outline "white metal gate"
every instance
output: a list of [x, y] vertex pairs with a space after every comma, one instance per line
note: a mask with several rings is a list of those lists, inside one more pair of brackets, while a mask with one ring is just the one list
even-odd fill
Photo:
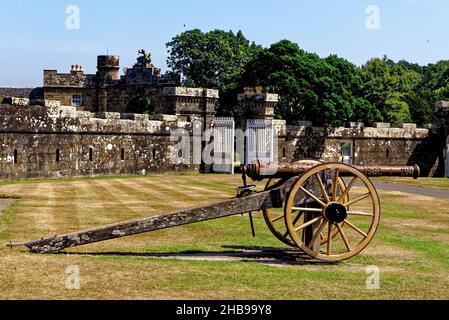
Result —
[[234, 174], [234, 163], [235, 141], [235, 122], [233, 118], [215, 118], [214, 123], [214, 161], [213, 168], [214, 172], [221, 173], [227, 173]]
[[246, 138], [247, 136], [246, 147], [245, 161], [247, 165], [248, 164], [255, 160], [274, 162], [274, 125], [273, 121], [269, 120], [247, 120], [247, 127]]
[[341, 162], [348, 165], [352, 165], [353, 163], [353, 141], [343, 141], [341, 144]]

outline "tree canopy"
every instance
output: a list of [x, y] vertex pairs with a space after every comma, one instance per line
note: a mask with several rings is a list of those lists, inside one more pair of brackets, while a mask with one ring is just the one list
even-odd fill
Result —
[[240, 80], [247, 64], [254, 59], [255, 55], [263, 48], [250, 41], [240, 31], [235, 34], [231, 31], [214, 30], [209, 32], [204, 33], [198, 29], [194, 29], [183, 33], [173, 38], [167, 45], [169, 56], [167, 62], [168, 66], [175, 72], [183, 74], [184, 79], [183, 83], [185, 86], [204, 87], [220, 90], [221, 97], [218, 109], [219, 114], [226, 115], [232, 115], [237, 112], [236, 105], [236, 96], [242, 88]]
[[316, 125], [335, 126], [345, 125], [350, 121], [363, 122], [369, 125], [376, 121], [386, 121], [396, 125], [400, 123], [415, 122], [421, 125], [435, 121], [434, 110], [435, 102], [449, 97], [449, 60], [423, 66], [402, 60], [395, 62], [387, 57], [373, 58], [360, 67], [334, 54], [324, 58], [301, 49], [299, 45], [288, 40], [282, 40], [264, 49], [247, 39], [240, 31], [236, 34], [231, 31], [214, 30], [206, 33], [196, 29], [175, 36], [167, 45], [169, 54], [168, 65], [174, 72], [182, 73], [184, 85], [219, 89], [221, 97], [218, 114], [240, 116], [236, 96], [246, 87], [262, 86], [266, 92], [280, 93], [281, 99], [276, 112], [277, 117], [290, 121], [297, 120], [312, 120]]

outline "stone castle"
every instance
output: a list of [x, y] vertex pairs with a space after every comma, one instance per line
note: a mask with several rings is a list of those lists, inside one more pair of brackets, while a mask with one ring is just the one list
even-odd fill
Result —
[[[0, 179], [95, 175], [142, 174], [156, 172], [211, 172], [214, 168], [195, 164], [172, 163], [172, 154], [177, 142], [170, 138], [173, 130], [182, 129], [192, 137], [195, 133], [195, 128], [212, 129], [221, 122], [215, 116], [215, 106], [219, 98], [219, 92], [211, 89], [180, 87], [180, 76], [170, 73], [164, 74], [152, 64], [148, 53], [141, 51], [141, 56], [133, 67], [125, 70], [124, 75], [119, 78], [119, 56], [99, 56], [96, 75], [85, 74], [82, 67], [73, 65], [69, 74], [61, 74], [54, 70], [44, 70], [44, 87], [35, 89], [0, 88]], [[424, 176], [449, 176], [449, 102], [439, 102], [436, 107], [440, 122], [419, 130], [415, 124], [404, 124], [397, 128], [391, 128], [389, 124], [377, 123], [370, 128], [354, 122], [348, 128], [330, 128], [314, 127], [311, 122], [297, 121], [289, 125], [284, 121], [274, 120], [274, 112], [279, 96], [272, 94], [249, 91], [238, 96], [243, 112], [234, 125], [246, 131], [249, 121], [269, 122], [278, 138], [277, 159], [282, 162], [297, 159], [312, 159], [360, 165], [382, 164], [389, 165], [420, 164]], [[151, 97], [153, 111], [149, 114], [137, 114], [133, 109], [133, 101], [143, 97]], [[239, 154], [240, 161], [244, 161], [245, 155]]]
[[97, 112], [113, 112], [128, 113], [133, 112], [133, 102], [140, 97], [146, 97], [150, 96], [157, 99], [162, 95], [164, 87], [176, 87], [180, 85], [180, 76], [172, 73], [162, 75], [160, 70], [151, 63], [150, 54], [141, 49], [137, 63], [131, 68], [124, 70], [125, 74], [119, 78], [119, 57], [110, 55], [97, 57], [97, 74], [85, 74], [82, 66], [73, 64], [69, 73], [60, 73], [56, 70], [44, 70], [43, 80], [44, 84], [44, 99], [60, 101], [63, 105], [76, 106], [78, 110]]

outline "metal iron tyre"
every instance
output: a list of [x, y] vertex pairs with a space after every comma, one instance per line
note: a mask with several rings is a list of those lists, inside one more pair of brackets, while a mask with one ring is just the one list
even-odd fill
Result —
[[[337, 262], [351, 258], [363, 251], [369, 244], [376, 233], [380, 220], [380, 200], [374, 185], [367, 177], [354, 167], [338, 163], [330, 163], [316, 166], [298, 178], [292, 187], [287, 198], [285, 208], [285, 223], [291, 240], [308, 255], [319, 260], [330, 262]], [[320, 194], [316, 194], [312, 189], [307, 188], [311, 181], [319, 182]], [[347, 185], [340, 185], [339, 180], [344, 178], [351, 182]], [[302, 206], [307, 201], [314, 205]]]

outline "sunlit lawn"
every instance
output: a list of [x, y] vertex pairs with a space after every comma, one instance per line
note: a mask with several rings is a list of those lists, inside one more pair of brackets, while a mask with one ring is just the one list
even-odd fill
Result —
[[[449, 299], [449, 201], [395, 192], [381, 192], [383, 208], [383, 220], [375, 240], [361, 255], [349, 261], [333, 265], [313, 264], [303, 260], [298, 261], [253, 259], [239, 260], [221, 259], [230, 251], [249, 250], [255, 247], [279, 248], [286, 247], [272, 236], [259, 215], [256, 219], [257, 238], [252, 239], [247, 216], [237, 216], [71, 249], [70, 253], [88, 253], [88, 255], [34, 255], [21, 248], [11, 250], [5, 246], [10, 241], [34, 240], [43, 237], [156, 214], [175, 209], [227, 198], [234, 196], [234, 188], [241, 184], [239, 176], [215, 175], [170, 175], [164, 176], [29, 181], [0, 183], [0, 196], [5, 197], [20, 197], [19, 201], [0, 215], [0, 298], [7, 299], [255, 299]], [[377, 265], [381, 272], [381, 290], [368, 290], [365, 284], [367, 277], [366, 266]], [[66, 290], [66, 268], [72, 265], [78, 266], [80, 271], [80, 290]], [[187, 260], [189, 253], [178, 259], [155, 257], [152, 253], [172, 254], [185, 252], [199, 252], [199, 260]], [[443, 188], [449, 188], [449, 180], [443, 179], [434, 183]], [[422, 185], [434, 184], [433, 180], [423, 180]], [[209, 260], [209, 256], [222, 258]]]

